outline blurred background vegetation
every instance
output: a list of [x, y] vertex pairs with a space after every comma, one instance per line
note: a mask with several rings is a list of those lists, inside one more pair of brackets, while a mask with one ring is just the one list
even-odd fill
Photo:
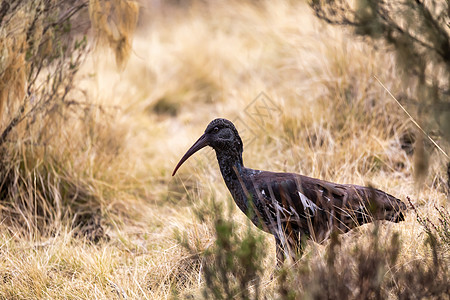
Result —
[[[449, 295], [449, 184], [450, 80], [449, 1], [237, 1], [17, 0], [0, 2], [0, 212], [0, 297], [7, 299], [36, 298], [164, 299], [169, 298], [314, 299], [331, 298], [352, 299], [443, 299]], [[276, 271], [273, 239], [250, 225], [246, 217], [236, 209], [222, 180], [212, 150], [203, 150], [172, 179], [173, 165], [215, 116], [233, 120], [244, 139], [244, 160], [247, 166], [258, 169], [294, 172], [336, 182], [374, 185], [404, 200], [411, 197], [411, 211], [402, 224], [369, 224], [321, 245], [308, 243], [304, 256], [295, 264]], [[402, 105], [427, 134], [424, 134], [398, 105]]]

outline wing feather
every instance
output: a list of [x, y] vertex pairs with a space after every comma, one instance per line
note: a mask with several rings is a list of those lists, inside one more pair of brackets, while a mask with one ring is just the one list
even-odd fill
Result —
[[387, 219], [392, 216], [386, 213], [393, 209], [398, 212], [407, 208], [399, 199], [374, 188], [347, 184], [339, 184], [291, 173], [277, 173], [261, 171], [253, 176], [253, 188], [257, 187], [258, 191], [253, 191], [257, 196], [257, 205], [266, 212], [266, 218], [273, 218], [278, 225], [288, 222], [300, 230], [309, 234], [319, 236], [325, 236], [333, 228], [337, 228], [342, 232], [346, 232], [359, 225], [372, 221], [374, 219]]

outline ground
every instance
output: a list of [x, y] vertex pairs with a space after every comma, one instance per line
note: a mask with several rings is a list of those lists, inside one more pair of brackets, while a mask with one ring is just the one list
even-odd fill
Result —
[[[201, 270], [203, 250], [213, 247], [215, 236], [211, 204], [212, 199], [233, 208], [232, 200], [222, 179], [212, 150], [204, 149], [184, 164], [174, 178], [171, 174], [178, 160], [203, 132], [209, 122], [217, 116], [233, 120], [244, 141], [244, 165], [256, 169], [298, 173], [339, 183], [370, 184], [405, 201], [408, 195], [422, 214], [435, 221], [439, 216], [433, 206], [449, 206], [446, 192], [445, 157], [431, 147], [425, 149], [429, 158], [428, 175], [420, 185], [414, 180], [414, 156], [404, 150], [411, 145], [404, 141], [407, 134], [419, 132], [413, 123], [375, 78], [379, 79], [393, 95], [409, 95], [396, 69], [394, 55], [386, 49], [375, 50], [366, 41], [355, 38], [347, 29], [331, 27], [316, 20], [307, 4], [282, 1], [249, 3], [235, 1], [226, 4], [221, 2], [174, 8], [149, 4], [141, 9], [141, 22], [134, 38], [132, 54], [124, 70], [118, 70], [108, 49], [100, 48], [91, 54], [78, 76], [77, 85], [99, 109], [94, 108], [94, 150], [75, 149], [73, 165], [76, 170], [77, 159], [90, 162], [80, 177], [89, 176], [98, 180], [90, 184], [102, 200], [102, 226], [107, 236], [96, 243], [75, 236], [70, 225], [61, 225], [50, 235], [31, 231], [18, 233], [6, 223], [0, 224], [0, 297], [6, 299], [38, 298], [43, 299], [69, 298], [74, 299], [165, 299], [175, 296], [199, 298], [205, 283]], [[397, 231], [403, 244], [398, 264], [405, 265], [429, 255], [423, 243], [427, 236], [411, 210], [402, 224], [382, 223], [379, 228], [383, 237]], [[243, 236], [247, 230], [256, 235], [262, 234], [267, 254], [263, 261], [262, 291], [270, 298], [277, 298], [274, 239], [249, 224], [245, 215], [235, 208], [228, 217], [236, 224], [237, 234]], [[340, 237], [344, 252], [367, 242], [374, 225], [368, 225]], [[308, 242], [304, 259], [324, 259], [326, 246]], [[199, 253], [195, 256], [183, 246], [178, 236], [184, 234]], [[207, 212], [203, 220], [197, 216], [199, 211]], [[60, 142], [63, 149], [70, 134]]]

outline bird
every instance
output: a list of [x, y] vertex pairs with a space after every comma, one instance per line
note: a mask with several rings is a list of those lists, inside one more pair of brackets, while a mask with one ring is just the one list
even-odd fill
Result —
[[250, 218], [251, 222], [259, 228], [273, 235], [276, 243], [276, 256], [277, 266], [281, 266], [287, 258], [295, 260], [302, 255], [307, 238], [319, 243], [328, 239], [332, 233], [345, 233], [361, 225], [377, 220], [385, 220], [393, 222], [399, 222], [405, 220], [406, 205], [399, 199], [381, 190], [368, 186], [362, 186], [351, 184], [338, 184], [298, 174], [274, 172], [251, 169], [244, 166], [242, 157], [243, 151], [243, 142], [233, 123], [226, 119], [218, 118], [211, 121], [202, 135], [187, 151], [177, 164], [172, 174], [173, 177], [182, 164], [195, 153], [206, 146], [212, 147], [215, 151], [219, 167], [225, 183], [239, 209]]

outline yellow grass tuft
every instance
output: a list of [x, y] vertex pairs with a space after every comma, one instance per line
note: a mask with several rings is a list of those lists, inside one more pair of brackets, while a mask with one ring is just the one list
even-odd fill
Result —
[[[16, 14], [8, 16], [8, 19], [2, 27], [0, 31], [0, 47], [1, 51], [0, 66], [0, 125], [4, 125], [6, 121], [5, 115], [9, 114], [16, 109], [19, 101], [24, 98], [26, 86], [26, 69], [28, 66], [25, 58], [27, 50], [27, 26], [33, 17], [26, 13], [29, 11], [25, 5], [22, 9], [18, 10]], [[19, 99], [18, 102], [13, 100]]]
[[117, 66], [121, 69], [123, 69], [131, 53], [131, 40], [135, 30], [138, 18], [139, 9], [138, 2], [126, 0], [115, 0], [111, 1], [97, 0], [91, 0], [89, 3], [89, 13], [93, 28], [98, 39], [102, 42], [107, 44], [113, 49], [116, 59]]

